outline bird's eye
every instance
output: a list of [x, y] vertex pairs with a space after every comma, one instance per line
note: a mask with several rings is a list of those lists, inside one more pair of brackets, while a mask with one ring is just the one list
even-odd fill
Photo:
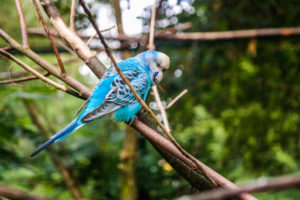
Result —
[[165, 72], [166, 70], [167, 69], [163, 69], [162, 72]]

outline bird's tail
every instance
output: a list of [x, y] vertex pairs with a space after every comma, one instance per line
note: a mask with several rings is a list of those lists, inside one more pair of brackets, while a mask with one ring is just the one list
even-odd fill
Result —
[[54, 135], [50, 137], [52, 138], [50, 139], [39, 147], [39, 148], [30, 155], [32, 157], [36, 155], [53, 143], [56, 142], [58, 142], [62, 140], [69, 135], [79, 128], [85, 124], [77, 121], [79, 120], [75, 119], [63, 129]]

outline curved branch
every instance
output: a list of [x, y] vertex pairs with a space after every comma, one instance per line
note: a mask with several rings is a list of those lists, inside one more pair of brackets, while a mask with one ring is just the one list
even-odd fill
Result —
[[[27, 77], [19, 78], [15, 79], [5, 80], [0, 81], [0, 84], [6, 84], [15, 83], [28, 81], [38, 79], [40, 79], [36, 76], [31, 76]], [[42, 75], [46, 77], [50, 75], [50, 73], [48, 72], [47, 72]]]
[[9, 59], [13, 61], [22, 67], [26, 70], [30, 72], [43, 81], [56, 88], [67, 93], [80, 98], [80, 95], [76, 92], [70, 89], [65, 86], [62, 85], [55, 82], [50, 79], [49, 79], [32, 68], [14, 56], [9, 53], [5, 51], [0, 49], [0, 54], [1, 54], [9, 58]]
[[216, 200], [232, 198], [243, 193], [250, 193], [261, 192], [269, 190], [276, 190], [276, 191], [300, 186], [300, 176], [295, 175], [297, 176], [290, 176], [277, 178], [269, 180], [265, 178], [260, 178], [254, 181], [251, 181], [251, 183], [236, 189], [218, 189], [205, 192], [201, 194], [200, 194], [185, 196], [179, 198], [176, 200]]
[[39, 19], [41, 22], [46, 33], [51, 45], [56, 57], [62, 73], [64, 75], [66, 75], [66, 71], [65, 69], [59, 53], [57, 47], [56, 47], [51, 34], [50, 33], [45, 21], [41, 13], [38, 5], [36, 0], [33, 0], [33, 3], [37, 12]]
[[15, 2], [17, 9], [19, 17], [20, 24], [22, 37], [22, 44], [24, 48], [28, 48], [29, 47], [28, 40], [28, 36], [27, 31], [26, 22], [24, 18], [23, 11], [20, 1], [21, 0], [15, 0]]
[[78, 35], [69, 28], [62, 19], [57, 9], [54, 4], [51, 0], [40, 0], [40, 1], [50, 20], [50, 21], [57, 31], [61, 37], [65, 39], [75, 51], [80, 58], [86, 63], [98, 78], [102, 78], [101, 77], [105, 72], [106, 68], [99, 60], [96, 56], [96, 53], [90, 50], [86, 43], [83, 42]]
[[10, 187], [5, 186], [1, 184], [0, 185], [0, 195], [2, 196], [16, 200], [55, 200], [54, 198], [42, 197], [43, 196], [33, 195], [28, 193], [17, 189], [14, 189]]
[[22, 53], [28, 57], [40, 66], [52, 74], [59, 79], [72, 87], [76, 90], [80, 92], [80, 96], [86, 98], [90, 96], [91, 92], [91, 90], [81, 83], [69, 75], [62, 77], [60, 72], [56, 67], [45, 60], [30, 49], [28, 48], [23, 48], [22, 45], [17, 42], [6, 33], [0, 28], [0, 35], [4, 40], [10, 44], [10, 46]]

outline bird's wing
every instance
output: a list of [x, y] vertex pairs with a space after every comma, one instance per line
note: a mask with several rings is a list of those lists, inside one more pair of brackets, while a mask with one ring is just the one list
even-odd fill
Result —
[[[105, 102], [81, 118], [82, 122], [87, 122], [103, 116], [104, 115], [114, 111], [121, 107], [137, 101], [135, 97], [127, 85], [120, 76], [116, 76], [116, 77], [111, 84], [111, 89], [109, 93], [105, 96]], [[128, 79], [131, 83], [134, 88], [143, 99], [147, 90], [149, 82], [146, 72], [135, 69], [133, 70], [124, 72], [124, 74]]]
[[[108, 102], [118, 104], [122, 106], [126, 106], [127, 104], [132, 103], [137, 101], [134, 95], [131, 91], [129, 87], [123, 80], [120, 76], [117, 76], [114, 80], [111, 85], [111, 90], [108, 94], [105, 99], [105, 102]], [[148, 83], [149, 81], [146, 72], [142, 71], [143, 70], [133, 69], [135, 70], [125, 72], [124, 74], [130, 82], [131, 83], [133, 87], [142, 98], [145, 93], [147, 89]]]
[[[99, 83], [100, 83], [104, 80], [105, 80], [111, 76], [112, 74], [113, 76], [113, 68], [111, 67], [109, 67], [106, 71], [104, 75], [100, 78]], [[75, 115], [76, 116], [83, 110], [88, 103], [90, 99], [90, 98], [94, 95], [90, 95], [88, 99], [84, 102]], [[97, 90], [98, 87], [96, 87], [93, 92], [92, 94], [93, 94], [95, 90]]]
[[[96, 91], [101, 88], [98, 87], [102, 84], [100, 83], [112, 76], [117, 74], [117, 71], [113, 69], [115, 68], [112, 66], [108, 68], [103, 76], [100, 78], [98, 86], [94, 89], [92, 94], [83, 104], [79, 109], [76, 114], [77, 115], [82, 111], [89, 102], [89, 101], [95, 92]], [[130, 71], [134, 68], [135, 68], [140, 65], [140, 62], [135, 58], [131, 58], [124, 60], [118, 63], [118, 64], [120, 68], [123, 72]]]

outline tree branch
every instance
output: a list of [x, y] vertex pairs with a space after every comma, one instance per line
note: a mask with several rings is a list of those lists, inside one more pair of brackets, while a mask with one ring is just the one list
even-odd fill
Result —
[[54, 41], [53, 40], [52, 35], [51, 35], [44, 19], [41, 13], [38, 5], [36, 1], [37, 0], [32, 0], [38, 15], [39, 19], [41, 22], [48, 38], [49, 40], [56, 57], [61, 70], [62, 75], [64, 76], [66, 75], [66, 71], [65, 69], [62, 61], [56, 46], [55, 45]]
[[106, 68], [99, 60], [94, 52], [90, 50], [88, 46], [79, 38], [75, 32], [74, 32], [69, 28], [67, 26], [62, 19], [57, 9], [52, 1], [53, 0], [40, 0], [41, 3], [48, 16], [50, 19], [50, 21], [57, 31], [61, 37], [65, 39], [75, 51], [80, 58], [86, 63], [98, 78], [102, 78], [101, 77], [105, 72]]
[[76, 31], [75, 28], [74, 20], [75, 20], [76, 3], [76, 0], [72, 0], [71, 6], [70, 19], [70, 27], [71, 31], [75, 32]]
[[294, 187], [299, 187], [300, 185], [300, 176], [298, 175], [299, 176], [282, 177], [269, 180], [265, 178], [260, 178], [255, 181], [251, 181], [251, 184], [234, 189], [226, 189], [228, 190], [221, 189], [213, 190], [199, 194], [195, 195], [185, 196], [178, 198], [178, 200], [215, 200], [226, 199], [231, 198], [243, 193], [252, 193], [261, 192], [269, 190], [276, 190], [276, 191]]
[[[154, 126], [149, 127], [143, 123], [149, 124], [148, 120], [145, 116], [141, 115], [138, 116], [139, 120], [134, 120], [131, 126], [134, 128], [147, 138], [150, 142], [167, 161], [176, 171], [190, 183], [193, 187], [197, 188], [197, 190], [201, 191], [214, 188], [212, 186], [204, 176], [194, 170], [194, 163], [177, 149], [171, 142], [161, 135], [158, 132]], [[235, 189], [239, 187], [237, 186], [198, 160], [197, 161], [198, 163], [220, 187], [230, 189]], [[239, 199], [244, 200], [255, 200], [257, 199], [248, 194], [243, 194], [239, 196]], [[140, 120], [144, 122], [138, 121]]]
[[15, 0], [15, 2], [17, 9], [19, 17], [20, 24], [21, 30], [22, 40], [22, 44], [24, 48], [28, 48], [29, 47], [28, 42], [28, 37], [26, 25], [26, 22], [24, 18], [23, 11], [20, 1], [21, 0]]
[[69, 75], [67, 75], [64, 77], [62, 77], [60, 71], [53, 65], [48, 62], [28, 48], [24, 48], [0, 28], [0, 37], [1, 37], [7, 42], [15, 49], [22, 53], [28, 57], [40, 66], [52, 74], [59, 79], [72, 87], [76, 90], [80, 92], [80, 97], [83, 98], [87, 98], [91, 95], [91, 90], [84, 85], [82, 84], [78, 81], [74, 79]]
[[[169, 32], [155, 34], [154, 38], [157, 40], [159, 39], [163, 40], [186, 41], [184, 40], [201, 41], [212, 41], [221, 40], [244, 39], [252, 38], [267, 37], [281, 37], [300, 36], [300, 28], [296, 27], [288, 27], [286, 28], [266, 28], [260, 29], [238, 30], [231, 31], [211, 32], [183, 32], [174, 34]], [[131, 37], [123, 35], [117, 36], [106, 36], [103, 38], [110, 40], [128, 41], [137, 42], [141, 41], [142, 37]], [[43, 35], [44, 33], [40, 29], [32, 28], [28, 30], [28, 34]], [[87, 39], [91, 36], [80, 34], [79, 35], [82, 39]], [[50, 34], [58, 35], [58, 33], [52, 30]]]
[[[16, 83], [28, 81], [33, 80], [40, 79], [36, 76], [28, 76], [30, 77], [26, 77], [14, 79], [0, 81], [0, 84], [5, 84]], [[51, 73], [47, 72], [42, 75], [45, 77], [46, 77], [50, 75], [50, 74]]]
[[70, 89], [65, 86], [59, 84], [44, 76], [26, 64], [12, 55], [5, 51], [0, 49], [0, 54], [1, 54], [5, 56], [16, 63], [22, 67], [26, 70], [30, 72], [43, 81], [49, 84], [58, 89], [74, 96], [79, 98], [81, 97], [78, 93], [73, 90]]
[[43, 196], [33, 195], [28, 193], [21, 190], [11, 188], [0, 184], [0, 195], [1, 195], [7, 198], [10, 198], [14, 200], [55, 200], [54, 198], [42, 197]]
[[[176, 140], [172, 135], [170, 131], [169, 124], [167, 117], [166, 112], [162, 104], [160, 96], [157, 89], [156, 85], [152, 87], [152, 88], [155, 98], [156, 101], [161, 113], [165, 127], [163, 126], [161, 127], [159, 123], [160, 127], [168, 138], [180, 152], [192, 161], [195, 165], [194, 169], [196, 170], [198, 169], [201, 174], [215, 187], [219, 187], [218, 186], [215, 182], [209, 175], [206, 171], [202, 166], [198, 164], [197, 159], [196, 159], [185, 151], [179, 144]], [[151, 51], [155, 49], [154, 40], [154, 30], [156, 15], [156, 1], [154, 1], [152, 8], [152, 10], [150, 26], [149, 40], [148, 47]]]
[[[66, 153], [62, 145], [58, 145], [58, 147], [54, 146], [50, 146], [50, 152], [52, 152], [50, 156], [54, 164], [60, 173], [67, 187], [74, 198], [76, 200], [83, 200], [84, 198], [79, 185], [77, 179], [65, 166], [63, 162], [56, 156], [55, 155], [56, 153], [62, 155], [66, 154]], [[50, 135], [43, 124], [38, 115], [39, 110], [39, 106], [34, 102], [29, 102], [28, 100], [24, 99], [23, 101], [26, 108], [30, 116], [32, 121], [36, 126], [41, 134], [45, 139], [48, 139]], [[45, 118], [45, 116], [42, 117]]]
[[166, 107], [165, 108], [165, 109], [169, 109], [171, 107], [184, 95], [189, 91], [186, 89], [184, 90], [178, 95], [170, 102], [169, 101], [169, 105], [168, 103]]
[[168, 34], [157, 36], [157, 38], [165, 39], [178, 40], [188, 40], [209, 41], [219, 40], [238, 39], [250, 38], [259, 37], [282, 36], [284, 37], [296, 35], [300, 35], [300, 28], [296, 28], [292, 27], [290, 28], [270, 28], [258, 29], [240, 30], [232, 31], [210, 32], [194, 32], [175, 34]]

